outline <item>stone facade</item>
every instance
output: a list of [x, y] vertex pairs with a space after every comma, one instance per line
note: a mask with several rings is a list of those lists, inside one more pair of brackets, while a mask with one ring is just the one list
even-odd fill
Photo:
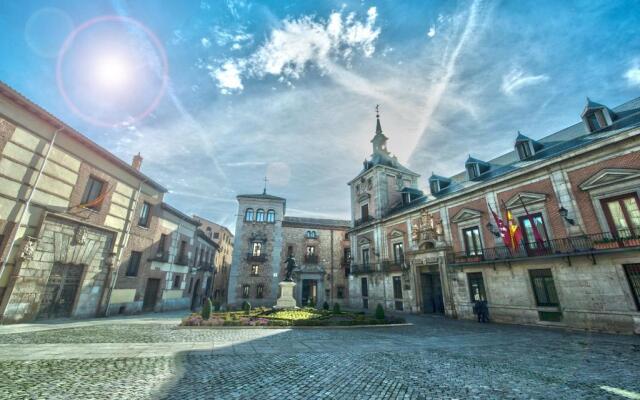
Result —
[[[214, 272], [188, 263], [178, 266], [171, 260], [157, 258], [157, 247], [163, 232], [174, 247], [180, 234], [185, 237], [189, 246], [205, 246], [211, 259], [215, 258], [216, 244], [207, 238], [198, 239], [198, 222], [163, 203], [165, 188], [140, 172], [141, 157], [137, 155], [133, 166], [122, 161], [5, 85], [0, 82], [0, 321], [10, 322], [59, 317], [84, 317], [186, 308], [193, 304], [191, 289], [186, 285], [190, 277], [201, 277], [203, 288], [195, 298], [197, 305], [206, 291], [205, 285]], [[179, 223], [164, 219], [169, 209], [177, 216]]]
[[[640, 211], [640, 129], [628, 119], [628, 115], [640, 115], [640, 105], [634, 100], [612, 111], [612, 125], [591, 133], [582, 122], [537, 142], [519, 135], [514, 152], [487, 162], [469, 158], [466, 172], [447, 178], [434, 175], [429, 179], [432, 196], [417, 194], [416, 198], [404, 197], [401, 205], [395, 206], [382, 200], [411, 195], [413, 191], [386, 183], [380, 178], [403, 174], [403, 167], [388, 161], [390, 156], [374, 144], [374, 153], [362, 172], [350, 183], [353, 227], [350, 232], [353, 261], [349, 279], [350, 305], [355, 308], [373, 308], [379, 303], [387, 309], [403, 312], [441, 313], [456, 318], [474, 319], [473, 307], [477, 300], [487, 300], [491, 320], [499, 322], [544, 325], [627, 333], [640, 333], [640, 289], [637, 285], [640, 272]], [[504, 221], [507, 209], [524, 237], [517, 249], [507, 249], [492, 214], [495, 210]], [[528, 155], [526, 161], [520, 162], [519, 143], [525, 142], [544, 156]], [[368, 220], [363, 220], [361, 208], [368, 200], [377, 205], [370, 209]], [[534, 219], [542, 241], [536, 241], [530, 218]], [[380, 195], [385, 190], [396, 193]], [[614, 218], [612, 213], [623, 208]], [[386, 137], [382, 141], [386, 151]]]
[[248, 301], [254, 306], [274, 306], [279, 293], [279, 284], [286, 276], [285, 261], [290, 254], [295, 257], [298, 267], [292, 276], [297, 285], [294, 289], [294, 296], [299, 305], [312, 303], [319, 306], [325, 302], [345, 304], [348, 294], [344, 257], [349, 245], [345, 238], [348, 221], [285, 217], [285, 199], [263, 193], [264, 194], [238, 196], [239, 207], [234, 246], [233, 261], [230, 274], [228, 304], [233, 307], [239, 307], [243, 301]]
[[214, 278], [212, 299], [222, 304], [227, 303], [227, 290], [229, 283], [229, 274], [232, 261], [233, 251], [234, 236], [227, 227], [217, 224], [202, 217], [194, 215], [193, 218], [201, 223], [201, 229], [218, 247], [214, 261], [215, 278]]

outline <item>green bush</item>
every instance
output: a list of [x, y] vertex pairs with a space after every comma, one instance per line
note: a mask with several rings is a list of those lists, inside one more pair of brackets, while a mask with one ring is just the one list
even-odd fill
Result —
[[329, 306], [328, 302], [325, 301], [323, 304], [323, 309], [325, 310], [329, 310], [330, 306]]
[[341, 312], [340, 306], [339, 303], [334, 303], [333, 310], [334, 314], [335, 312], [336, 314]]
[[220, 312], [221, 304], [221, 303], [217, 300], [212, 303], [214, 311], [218, 312], [219, 310]]
[[385, 313], [382, 305], [380, 304], [378, 304], [375, 311], [375, 318], [381, 320], [383, 320], [385, 317]]
[[251, 305], [248, 301], [244, 301], [242, 304], [242, 310], [243, 310], [245, 314], [249, 314], [251, 310]]
[[211, 300], [208, 298], [207, 298], [204, 304], [201, 315], [203, 320], [207, 320], [209, 319], [211, 315], [211, 311], [212, 305]]

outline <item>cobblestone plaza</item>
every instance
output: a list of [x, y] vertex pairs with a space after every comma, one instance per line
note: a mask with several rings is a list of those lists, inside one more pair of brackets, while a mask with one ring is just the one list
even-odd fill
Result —
[[305, 399], [309, 398], [338, 399], [455, 399], [609, 398], [613, 399], [640, 398], [640, 338], [633, 336], [619, 336], [450, 320], [437, 317], [410, 317], [413, 326], [337, 329], [176, 329], [177, 314], [161, 315], [53, 324], [4, 326], [0, 329], [0, 397], [4, 399], [46, 398], [59, 399], [185, 399], [189, 398], [250, 399]]

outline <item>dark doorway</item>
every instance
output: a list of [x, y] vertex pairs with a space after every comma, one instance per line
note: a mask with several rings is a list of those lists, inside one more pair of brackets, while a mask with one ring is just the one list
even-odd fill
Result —
[[393, 279], [393, 289], [394, 297], [395, 309], [399, 311], [403, 310], [402, 292], [401, 277], [399, 276], [394, 276]]
[[160, 279], [149, 278], [145, 289], [145, 293], [143, 301], [143, 308], [142, 306], [143, 311], [153, 311], [155, 307], [157, 299], [159, 287], [160, 287]]
[[199, 297], [200, 285], [200, 281], [201, 280], [197, 279], [193, 289], [192, 295], [191, 306], [191, 310], [197, 310], [197, 309], [199, 305]]
[[39, 311], [38, 318], [51, 318], [70, 317], [72, 313], [78, 289], [82, 276], [83, 266], [79, 265], [74, 265], [54, 264], [45, 288]]
[[421, 273], [421, 281], [423, 300], [423, 313], [431, 313], [444, 314], [444, 307], [440, 277], [438, 273]]
[[302, 285], [302, 306], [308, 305], [311, 300], [315, 306], [317, 303], [317, 281], [315, 280], [304, 279]]
[[361, 278], [361, 288], [363, 307], [364, 309], [368, 309], [368, 282], [366, 277], [362, 277], [364, 278]]

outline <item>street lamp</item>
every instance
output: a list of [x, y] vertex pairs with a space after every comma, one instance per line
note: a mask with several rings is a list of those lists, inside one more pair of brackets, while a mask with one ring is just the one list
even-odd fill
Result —
[[497, 237], [501, 237], [500, 231], [490, 222], [489, 221], [486, 225], [487, 230], [495, 236]]
[[571, 218], [568, 218], [568, 210], [561, 205], [558, 211], [560, 215], [565, 221], [571, 225], [575, 225], [575, 220]]

